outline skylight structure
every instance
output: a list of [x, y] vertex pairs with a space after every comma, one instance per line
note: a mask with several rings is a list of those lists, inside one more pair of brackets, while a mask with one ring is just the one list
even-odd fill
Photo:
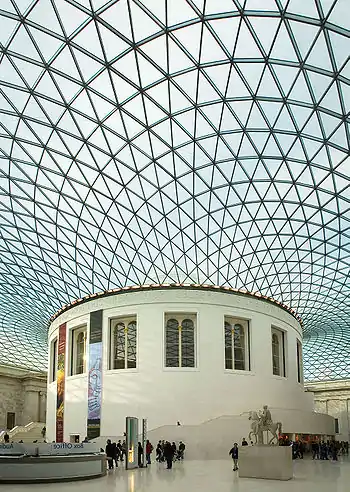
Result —
[[38, 369], [46, 366], [46, 332], [48, 319], [61, 305], [95, 292], [130, 285], [158, 283], [202, 283], [229, 286], [266, 295], [290, 306], [303, 318], [305, 338], [304, 365], [307, 380], [349, 377], [350, 343], [349, 259], [350, 255], [349, 121], [350, 101], [350, 21], [348, 0], [96, 0], [1, 0], [0, 13], [0, 323], [1, 361]]

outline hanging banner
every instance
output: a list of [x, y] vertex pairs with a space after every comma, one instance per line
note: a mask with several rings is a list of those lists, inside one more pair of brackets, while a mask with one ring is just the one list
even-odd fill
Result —
[[57, 393], [56, 416], [56, 442], [63, 442], [64, 434], [64, 404], [65, 382], [65, 364], [66, 342], [66, 323], [59, 326], [58, 345], [57, 368]]
[[90, 317], [89, 355], [88, 389], [88, 410], [87, 433], [87, 437], [90, 439], [95, 438], [100, 436], [101, 407], [102, 393], [102, 318], [103, 310], [91, 312]]

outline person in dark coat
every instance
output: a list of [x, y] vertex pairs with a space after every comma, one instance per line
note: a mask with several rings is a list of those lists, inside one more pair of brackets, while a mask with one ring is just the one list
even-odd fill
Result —
[[143, 467], [143, 448], [140, 441], [139, 443], [138, 441], [138, 465], [139, 467]]
[[5, 443], [9, 443], [10, 441], [9, 434], [8, 436], [7, 431], [4, 436], [4, 441]]
[[242, 441], [242, 446], [248, 446], [248, 443], [244, 437]]
[[233, 467], [233, 471], [239, 470], [238, 469], [238, 445], [239, 444], [235, 443], [234, 444], [230, 451], [229, 452], [229, 456], [230, 454], [233, 460], [234, 465]]
[[108, 462], [108, 467], [109, 469], [113, 469], [114, 449], [110, 439], [107, 440], [106, 449], [106, 454]]
[[162, 448], [161, 441], [159, 441], [156, 448], [156, 461], [161, 462], [162, 460], [162, 455], [163, 453]]
[[172, 468], [174, 453], [172, 445], [167, 441], [164, 445], [164, 456], [167, 463], [167, 469], [172, 469]]
[[114, 441], [112, 444], [113, 461], [115, 462], [115, 466], [118, 467], [118, 450], [117, 445]]
[[184, 453], [186, 448], [185, 444], [181, 441], [179, 443], [179, 447], [178, 458], [179, 460], [183, 460], [184, 458]]

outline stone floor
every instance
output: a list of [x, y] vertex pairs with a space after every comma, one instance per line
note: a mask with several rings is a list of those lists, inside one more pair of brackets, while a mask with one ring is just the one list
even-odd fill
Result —
[[92, 492], [168, 492], [187, 492], [191, 491], [210, 492], [268, 492], [350, 492], [350, 460], [346, 458], [340, 462], [322, 461], [313, 461], [309, 459], [294, 462], [294, 479], [287, 482], [245, 479], [239, 477], [237, 473], [232, 471], [231, 461], [185, 461], [181, 463], [175, 463], [173, 470], [166, 470], [163, 464], [154, 463], [146, 469], [138, 469], [129, 471], [119, 468], [108, 472], [107, 477], [88, 481], [54, 484], [30, 485], [9, 485], [3, 486], [6, 492], [69, 492], [73, 491]]

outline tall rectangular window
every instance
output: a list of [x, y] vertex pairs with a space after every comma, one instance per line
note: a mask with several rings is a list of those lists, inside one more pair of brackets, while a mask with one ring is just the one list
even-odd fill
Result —
[[191, 314], [173, 313], [169, 313], [165, 315], [165, 367], [188, 367], [192, 368], [196, 367], [195, 347], [196, 319], [196, 315]]
[[70, 375], [75, 375], [82, 374], [86, 372], [86, 360], [87, 338], [87, 327], [83, 326], [72, 330], [71, 333], [71, 360]]
[[286, 377], [285, 360], [285, 334], [283, 331], [276, 328], [272, 328], [271, 331], [272, 356], [272, 360], [273, 374], [276, 375]]
[[110, 320], [110, 339], [111, 343], [110, 358], [110, 369], [134, 369], [137, 365], [137, 323], [135, 317], [127, 317]]
[[57, 365], [57, 338], [51, 342], [51, 382], [56, 381]]
[[297, 374], [298, 382], [301, 383], [303, 382], [303, 375], [302, 356], [302, 345], [300, 341], [298, 339], [296, 344], [297, 352]]
[[249, 347], [250, 343], [249, 338], [249, 323], [245, 320], [229, 317], [225, 317], [224, 323], [225, 345], [225, 369], [250, 371], [250, 352]]

